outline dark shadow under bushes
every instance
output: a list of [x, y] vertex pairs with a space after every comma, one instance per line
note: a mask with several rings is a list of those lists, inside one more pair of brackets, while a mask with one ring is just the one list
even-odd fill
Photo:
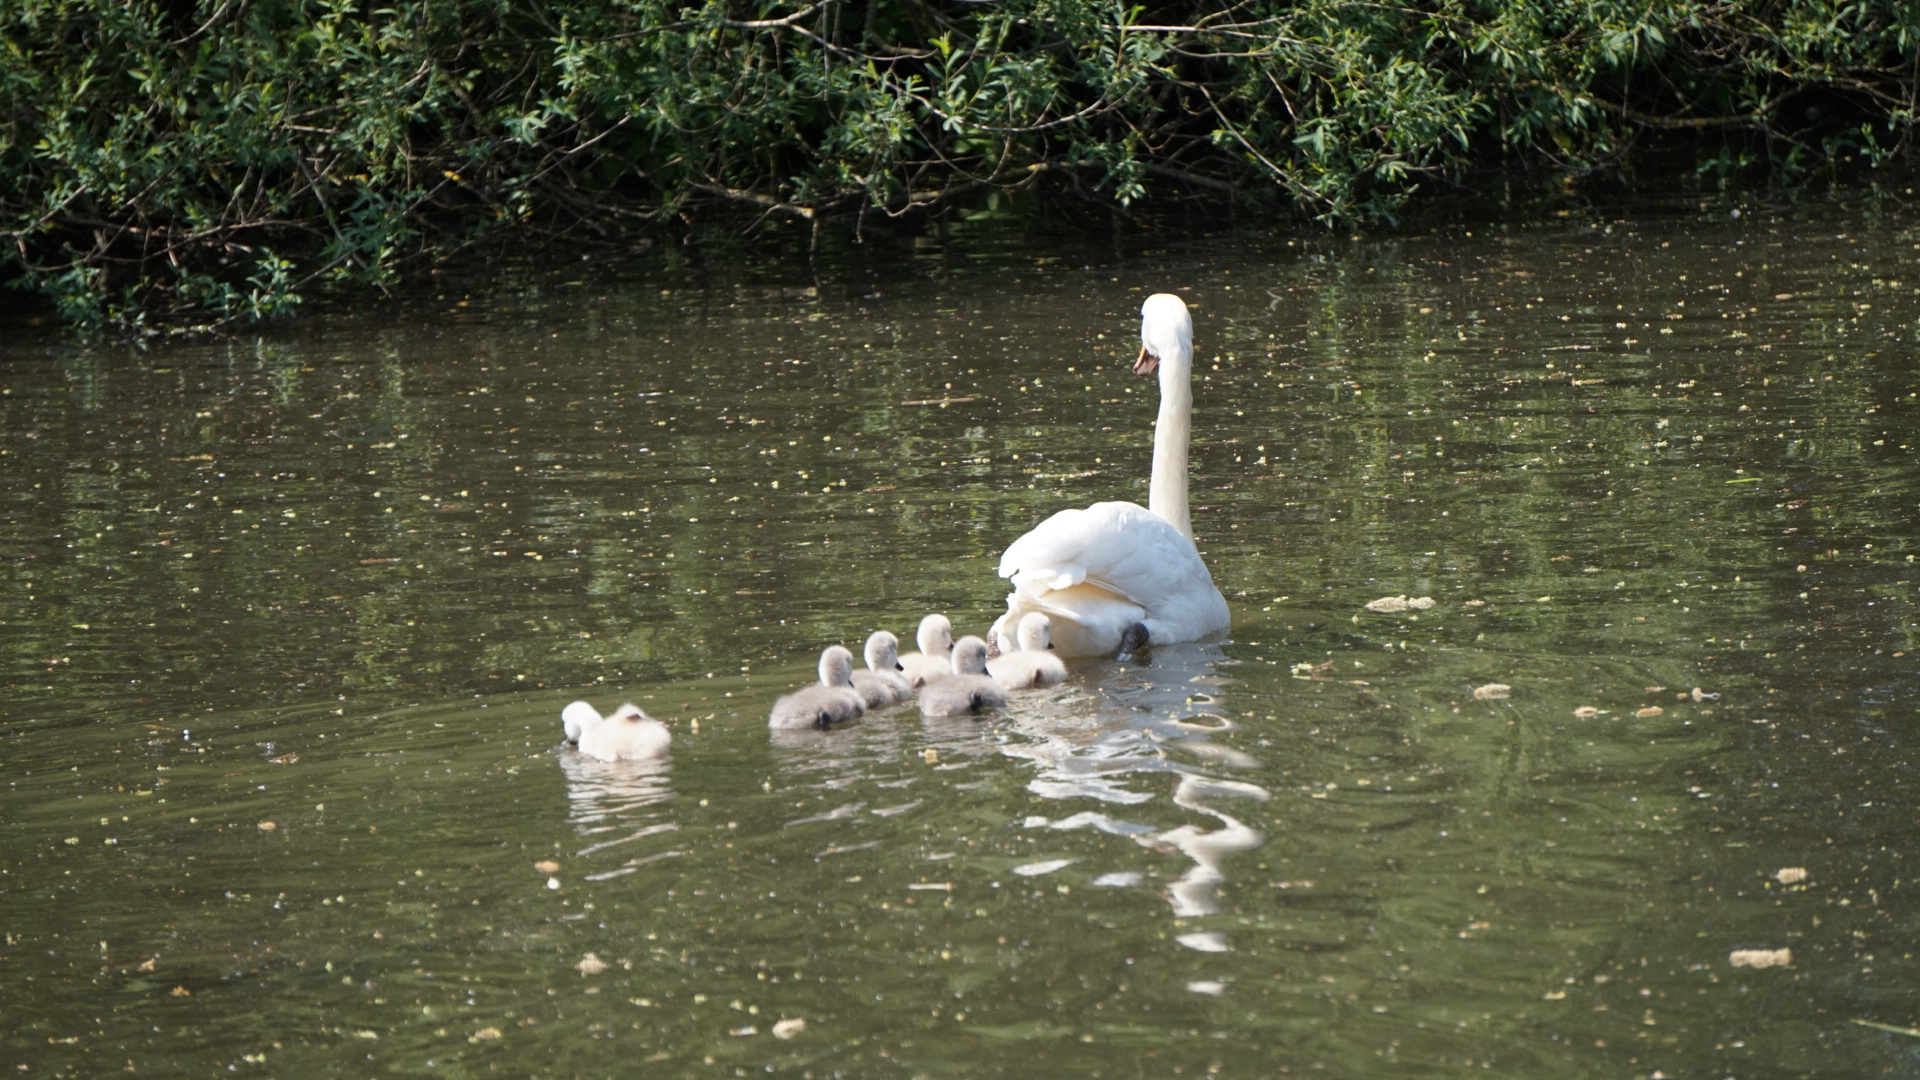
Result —
[[1655, 147], [1680, 151], [1710, 183], [1795, 179], [1849, 156], [1875, 166], [1907, 148], [1915, 113], [1920, 7], [1887, 3], [1731, 0], [1715, 4], [1493, 0], [1403, 4], [1321, 0], [1192, 0], [1134, 8], [1085, 0], [674, 0], [14, 0], [0, 11], [0, 233], [11, 284], [47, 294], [69, 322], [125, 328], [208, 327], [280, 314], [323, 283], [372, 287], [504, 230], [553, 239], [616, 238], [722, 206], [819, 222], [854, 211], [898, 215], [1010, 189], [1123, 204], [1181, 191], [1348, 225], [1390, 222], [1424, 191], [1445, 190], [1492, 166], [1579, 181], [1635, 168]]

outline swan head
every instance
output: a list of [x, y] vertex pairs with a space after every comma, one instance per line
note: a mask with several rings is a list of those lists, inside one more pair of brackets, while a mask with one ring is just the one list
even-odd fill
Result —
[[950, 622], [946, 616], [937, 614], [925, 616], [919, 625], [916, 638], [920, 651], [926, 656], [946, 656], [953, 645], [952, 631]]
[[901, 668], [898, 658], [898, 638], [888, 631], [876, 631], [866, 641], [864, 656], [869, 669], [875, 671], [895, 671]]
[[1038, 612], [1030, 612], [1019, 623], [1017, 635], [1020, 649], [1030, 651], [1047, 651], [1053, 648], [1050, 631], [1051, 621], [1046, 614]]
[[1144, 377], [1151, 376], [1162, 364], [1161, 379], [1189, 377], [1191, 367], [1193, 326], [1189, 309], [1180, 297], [1168, 292], [1151, 295], [1143, 304], [1141, 330], [1142, 351], [1134, 366], [1135, 374]]
[[952, 668], [956, 674], [987, 675], [987, 647], [984, 640], [975, 636], [969, 635], [962, 638], [953, 646]]
[[577, 744], [582, 735], [602, 722], [602, 717], [590, 703], [585, 701], [574, 701], [564, 708], [562, 714], [562, 720], [567, 742]]
[[852, 655], [849, 650], [836, 644], [823, 651], [819, 664], [820, 683], [827, 686], [852, 686]]

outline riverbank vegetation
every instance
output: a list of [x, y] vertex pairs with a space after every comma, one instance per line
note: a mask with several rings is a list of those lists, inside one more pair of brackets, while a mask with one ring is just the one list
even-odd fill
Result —
[[1608, 184], [1648, 169], [1712, 186], [1789, 181], [1882, 164], [1909, 148], [1919, 90], [1920, 8], [1872, 0], [1592, 0], [1425, 0], [1411, 4], [1316, 0], [1179, 0], [1137, 7], [1087, 0], [318, 0], [16, 0], [0, 12], [0, 278], [50, 297], [68, 322], [131, 329], [223, 325], [283, 313], [326, 286], [375, 287], [488, 239], [616, 243], [728, 210], [827, 228], [868, 215], [909, 216], [1016, 194], [1115, 207], [1197, 196], [1341, 226], [1391, 224], [1426, 194], [1471, 192], [1489, 175], [1523, 176], [1530, 188]]

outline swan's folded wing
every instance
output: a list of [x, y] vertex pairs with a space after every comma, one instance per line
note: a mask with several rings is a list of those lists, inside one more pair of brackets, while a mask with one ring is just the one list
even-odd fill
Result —
[[1107, 501], [1084, 509], [1067, 509], [1054, 514], [1011, 544], [1001, 558], [998, 575], [1015, 580], [1016, 586], [1036, 584], [1044, 588], [1062, 589], [1090, 581], [1130, 599], [1135, 580], [1154, 576], [1157, 562], [1167, 556], [1168, 545], [1192, 547], [1174, 528], [1137, 504]]

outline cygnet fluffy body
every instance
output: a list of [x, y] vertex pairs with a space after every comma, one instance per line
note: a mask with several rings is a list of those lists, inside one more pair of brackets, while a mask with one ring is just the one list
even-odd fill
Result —
[[770, 729], [826, 729], [837, 723], [862, 717], [866, 710], [865, 701], [852, 684], [852, 653], [837, 644], [828, 648], [822, 654], [819, 665], [820, 682], [800, 689], [777, 700], [768, 719]]
[[902, 702], [913, 696], [913, 688], [901, 671], [898, 654], [898, 639], [891, 632], [877, 631], [867, 639], [864, 652], [868, 670], [856, 670], [852, 672], [853, 685], [862, 696], [867, 709], [881, 708]]
[[991, 675], [1000, 686], [1009, 689], [1024, 689], [1055, 684], [1065, 680], [1067, 673], [1064, 663], [1051, 651], [1050, 620], [1044, 613], [1030, 612], [1020, 621], [1018, 629], [1019, 649], [990, 660], [989, 667]]
[[571, 745], [577, 745], [585, 733], [603, 722], [602, 716], [590, 703], [583, 700], [572, 702], [562, 710], [562, 719], [566, 742]]
[[951, 624], [945, 615], [933, 614], [922, 618], [915, 639], [921, 651], [908, 653], [899, 657], [901, 668], [911, 687], [918, 688], [931, 678], [944, 677], [952, 672], [950, 651], [953, 645]]
[[986, 672], [987, 645], [983, 639], [967, 635], [954, 645], [951, 674], [928, 680], [921, 689], [919, 701], [923, 715], [928, 717], [974, 714], [1005, 705], [1007, 701], [1005, 692]]
[[586, 730], [578, 739], [579, 749], [582, 754], [607, 762], [649, 760], [664, 757], [670, 747], [670, 734], [665, 724], [649, 717], [635, 705], [624, 702], [615, 712]]

